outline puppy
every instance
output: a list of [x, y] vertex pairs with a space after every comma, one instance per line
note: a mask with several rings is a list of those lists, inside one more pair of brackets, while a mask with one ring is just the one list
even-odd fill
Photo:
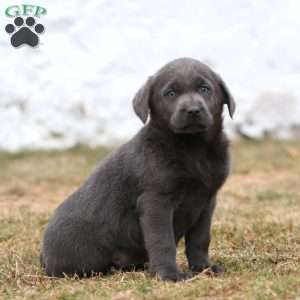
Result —
[[181, 238], [185, 238], [186, 254], [190, 270], [194, 272], [199, 272], [210, 266], [215, 273], [223, 269], [211, 263], [208, 256], [211, 221], [216, 201], [216, 195], [229, 173], [228, 142], [222, 128], [222, 118], [223, 106], [227, 105], [231, 118], [235, 110], [235, 103], [222, 79], [207, 66], [194, 59], [182, 58], [170, 62], [149, 78], [137, 93], [133, 101], [133, 107], [138, 117], [145, 123], [150, 116], [150, 121], [129, 141], [104, 160], [83, 184], [57, 208], [45, 231], [42, 248], [41, 261], [48, 275], [53, 276], [73, 275], [88, 276], [94, 273], [106, 273], [112, 266], [125, 269], [142, 267], [149, 261], [150, 272], [165, 280], [178, 281], [187, 278], [188, 274], [181, 271], [176, 264], [176, 246]]

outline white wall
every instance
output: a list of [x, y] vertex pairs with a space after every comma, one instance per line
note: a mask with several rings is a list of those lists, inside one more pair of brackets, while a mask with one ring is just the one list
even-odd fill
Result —
[[4, 15], [5, 8], [19, 2], [2, 0], [0, 4], [1, 15], [0, 22], [0, 86], [0, 149], [12, 151], [27, 148], [63, 148], [79, 143], [94, 145], [127, 139], [142, 125], [132, 112], [131, 100], [135, 92], [147, 77], [163, 64], [177, 57], [190, 56], [206, 62], [222, 75], [237, 101], [236, 117], [234, 121], [227, 120], [227, 128], [231, 133], [238, 132], [251, 137], [262, 137], [266, 132], [281, 138], [300, 137], [300, 0], [264, 0], [260, 1], [206, 0], [183, 1], [179, 0], [160, 1], [134, 0], [79, 0], [65, 1], [57, 0], [25, 2], [46, 7], [48, 14], [38, 20], [46, 26], [46, 32], [40, 36], [41, 42], [38, 48], [22, 47], [15, 49], [10, 45], [8, 34], [4, 30], [5, 24], [14, 21]]

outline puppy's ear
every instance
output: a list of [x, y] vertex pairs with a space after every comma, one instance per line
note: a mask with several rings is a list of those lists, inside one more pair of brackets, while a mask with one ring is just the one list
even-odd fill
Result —
[[219, 83], [223, 97], [223, 103], [227, 105], [230, 117], [233, 119], [233, 116], [236, 108], [236, 104], [228, 88], [225, 83], [219, 75], [217, 75], [219, 82]]
[[145, 84], [139, 89], [135, 96], [133, 100], [133, 106], [134, 110], [137, 115], [142, 121], [144, 123], [146, 123], [148, 117], [149, 111], [149, 102], [151, 97], [152, 87], [153, 78], [149, 77]]

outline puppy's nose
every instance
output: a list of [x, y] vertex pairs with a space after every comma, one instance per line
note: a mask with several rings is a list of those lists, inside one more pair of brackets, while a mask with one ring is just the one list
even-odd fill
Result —
[[197, 107], [189, 107], [191, 108], [187, 108], [186, 113], [190, 116], [196, 116], [200, 114], [201, 110], [201, 108]]

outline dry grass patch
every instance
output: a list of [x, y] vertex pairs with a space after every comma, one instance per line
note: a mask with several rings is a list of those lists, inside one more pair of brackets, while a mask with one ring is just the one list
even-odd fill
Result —
[[[79, 185], [99, 160], [103, 158], [110, 150], [104, 148], [92, 150], [80, 148], [67, 151], [45, 152], [28, 152], [16, 155], [0, 154], [0, 299], [112, 299], [117, 300], [128, 299], [295, 299], [300, 296], [300, 180], [300, 143], [282, 143], [269, 141], [261, 143], [241, 142], [233, 145], [233, 174], [221, 192], [214, 220], [211, 256], [226, 267], [225, 275], [213, 278], [203, 274], [183, 283], [164, 283], [150, 277], [146, 272], [116, 273], [109, 276], [81, 280], [48, 278], [39, 267], [39, 253], [41, 236], [50, 215], [55, 207]], [[178, 261], [182, 268], [187, 268], [182, 242], [178, 251]]]

